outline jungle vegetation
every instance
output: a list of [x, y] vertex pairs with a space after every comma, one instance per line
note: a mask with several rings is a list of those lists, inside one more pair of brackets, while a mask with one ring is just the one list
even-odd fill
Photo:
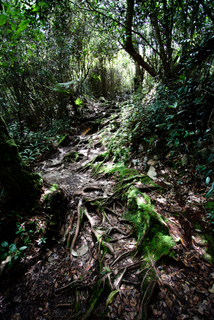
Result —
[[[198, 146], [206, 142], [211, 143], [213, 131], [213, 82], [214, 24], [213, 4], [211, 0], [189, 1], [174, 0], [150, 1], [125, 0], [81, 1], [14, 1], [0, 1], [0, 31], [1, 45], [0, 68], [0, 110], [9, 131], [15, 141], [24, 160], [33, 160], [49, 147], [52, 138], [57, 135], [54, 124], [59, 128], [64, 129], [70, 117], [81, 118], [87, 105], [87, 99], [96, 99], [100, 97], [110, 100], [124, 99], [126, 93], [133, 94], [133, 109], [127, 127], [130, 144], [136, 149], [141, 139], [147, 144], [160, 135], [157, 144], [165, 143], [167, 152], [170, 148], [177, 152], [179, 148], [193, 149], [197, 154]], [[141, 103], [142, 99], [150, 92], [152, 88], [156, 88], [153, 101], [147, 109]], [[206, 164], [212, 160], [214, 150], [210, 150], [200, 153]], [[184, 143], [190, 135], [193, 142]]]
[[[34, 237], [38, 246], [31, 246], [32, 251], [52, 238], [65, 215], [64, 202], [67, 198], [57, 184], [53, 183], [40, 203], [40, 197], [46, 186], [40, 174], [34, 172], [35, 166], [61, 147], [66, 146], [71, 142], [70, 138], [88, 120], [94, 124], [83, 133], [92, 134], [99, 129], [100, 135], [99, 147], [105, 151], [100, 153], [81, 170], [92, 170], [97, 179], [111, 179], [115, 185], [114, 193], [107, 199], [100, 191], [103, 186], [93, 186], [92, 190], [101, 194], [94, 202], [87, 196], [88, 186], [75, 195], [83, 197], [78, 204], [78, 215], [75, 235], [70, 245], [71, 232], [67, 241], [71, 258], [82, 220], [87, 220], [99, 246], [96, 255], [100, 266], [96, 269], [97, 283], [85, 319], [90, 316], [104, 289], [101, 285], [106, 273], [112, 292], [107, 305], [111, 303], [116, 295], [126, 269], [113, 289], [114, 272], [105, 266], [101, 273], [106, 252], [113, 257], [111, 268], [123, 255], [116, 257], [111, 241], [110, 232], [119, 231], [126, 238], [123, 223], [132, 224], [129, 231], [136, 239], [136, 248], [128, 250], [130, 257], [136, 249], [139, 265], [145, 262], [143, 271], [147, 270], [140, 288], [146, 287], [140, 308], [146, 310], [156, 284], [161, 282], [155, 265], [164, 256], [172, 257], [171, 250], [177, 242], [186, 243], [182, 238], [174, 239], [169, 231], [170, 220], [160, 214], [165, 204], [161, 191], [168, 190], [167, 199], [176, 199], [181, 211], [175, 213], [186, 228], [186, 237], [190, 244], [192, 230], [206, 233], [213, 257], [214, 191], [214, 114], [213, 110], [214, 82], [214, 2], [210, 0], [77, 0], [0, 0], [0, 231], [6, 226], [11, 232], [11, 236], [5, 231], [0, 241], [0, 261], [12, 264], [21, 257]], [[113, 226], [104, 233], [101, 227], [99, 231], [86, 208], [94, 208], [104, 222], [108, 213], [117, 214], [112, 199], [119, 197], [126, 203], [124, 213], [117, 227]], [[69, 152], [58, 165], [74, 164], [84, 157], [80, 141], [76, 136], [73, 142], [76, 148]], [[201, 192], [204, 203], [189, 204], [181, 184], [191, 185], [193, 192]], [[162, 181], [156, 184], [154, 162], [169, 169], [170, 182], [168, 186]], [[203, 226], [191, 224], [190, 217], [196, 206], [203, 214]], [[152, 198], [145, 193], [156, 190], [162, 201], [159, 212], [154, 206]], [[87, 159], [95, 143], [88, 139]], [[32, 222], [28, 217], [33, 214], [37, 217]], [[76, 303], [75, 311], [80, 311], [80, 304]], [[160, 169], [165, 175], [168, 170]], [[213, 287], [208, 291], [213, 294]], [[26, 222], [21, 223], [27, 215]], [[69, 222], [72, 226], [73, 216]], [[137, 319], [141, 319], [140, 311]], [[194, 227], [189, 231], [189, 225]], [[85, 206], [83, 211], [82, 199]], [[99, 113], [99, 109], [106, 112]]]
[[[210, 0], [158, 0], [139, 1], [135, 0], [82, 0], [32, 1], [6, 0], [0, 2], [0, 137], [0, 197], [6, 192], [15, 194], [17, 202], [24, 189], [28, 190], [31, 198], [33, 193], [38, 198], [39, 177], [30, 173], [32, 164], [50, 150], [69, 131], [71, 118], [80, 124], [87, 109], [87, 104], [100, 98], [116, 103], [127, 100], [125, 105], [124, 129], [119, 140], [112, 140], [111, 152], [115, 153], [115, 158], [127, 163], [130, 155], [138, 151], [142, 144], [146, 154], [153, 153], [166, 157], [170, 154], [170, 163], [175, 167], [187, 160], [184, 155], [188, 154], [192, 160], [194, 174], [201, 176], [197, 183], [203, 183], [208, 186], [207, 197], [211, 197], [214, 190], [213, 173], [214, 152], [213, 147], [214, 43], [214, 3]], [[19, 189], [20, 181], [24, 182]]]

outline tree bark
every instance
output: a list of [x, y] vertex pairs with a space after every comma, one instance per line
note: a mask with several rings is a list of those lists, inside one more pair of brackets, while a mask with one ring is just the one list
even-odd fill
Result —
[[16, 203], [24, 204], [32, 204], [37, 200], [40, 193], [39, 180], [40, 180], [38, 175], [30, 172], [29, 168], [27, 166], [23, 161], [19, 153], [16, 145], [14, 140], [10, 136], [6, 127], [6, 125], [2, 117], [0, 115], [0, 178], [1, 186], [9, 193], [10, 197], [16, 201]]
[[134, 4], [134, 0], [127, 0], [127, 6], [126, 25], [126, 38], [124, 46], [125, 51], [133, 58], [135, 62], [136, 62], [152, 76], [155, 77], [156, 75], [156, 73], [153, 67], [151, 67], [135, 49], [133, 45], [132, 36], [132, 28], [133, 14]]

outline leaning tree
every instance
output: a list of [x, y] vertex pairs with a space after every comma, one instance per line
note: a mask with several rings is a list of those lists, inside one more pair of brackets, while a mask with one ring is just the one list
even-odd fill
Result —
[[203, 64], [208, 64], [204, 67], [209, 69], [210, 62], [209, 58], [213, 58], [214, 50], [214, 17], [213, 12], [214, 6], [211, 0], [196, 1], [192, 0], [149, 0], [145, 1], [139, 0], [111, 0], [95, 1], [87, 0], [85, 1], [71, 1], [84, 10], [92, 16], [92, 24], [94, 21], [94, 26], [112, 34], [112, 38], [117, 38], [123, 48], [139, 65], [144, 70], [153, 77], [155, 77], [167, 84], [173, 83], [181, 76], [190, 77], [195, 77], [194, 72], [204, 68]]

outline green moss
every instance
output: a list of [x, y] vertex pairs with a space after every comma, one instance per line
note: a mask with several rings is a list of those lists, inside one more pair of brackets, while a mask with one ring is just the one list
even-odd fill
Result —
[[44, 199], [50, 198], [52, 194], [53, 197], [53, 194], [57, 192], [59, 188], [58, 184], [52, 184], [50, 188], [46, 193], [44, 197]]
[[138, 172], [136, 170], [127, 168], [127, 167], [124, 163], [120, 162], [122, 163], [113, 163], [101, 168], [100, 171], [100, 173], [104, 173], [111, 174], [117, 173], [120, 180], [121, 179], [125, 177], [129, 177], [137, 174]]
[[[156, 211], [154, 205], [152, 205], [150, 197], [146, 193], [141, 193], [138, 189], [134, 187], [130, 187], [127, 198], [127, 203], [129, 211], [126, 215], [126, 218], [133, 222], [135, 233], [137, 237], [139, 246], [138, 248], [147, 258], [151, 257], [157, 261], [161, 256], [169, 253], [171, 248], [175, 245], [174, 241], [169, 234], [167, 226], [164, 220]], [[141, 242], [143, 236], [143, 240], [141, 244]]]
[[95, 160], [94, 158], [93, 162], [107, 160], [110, 154], [109, 150], [108, 150], [104, 152], [95, 157]]
[[205, 234], [205, 241], [209, 242], [208, 243], [207, 249], [204, 251], [206, 251], [205, 254], [205, 258], [211, 262], [212, 263], [214, 263], [214, 241], [213, 234], [211, 233], [209, 234]]
[[158, 229], [154, 229], [149, 236], [151, 239], [147, 240], [147, 243], [146, 243], [143, 251], [146, 253], [150, 253], [148, 254], [156, 261], [163, 255], [167, 255], [170, 251], [170, 250], [175, 244], [174, 240], [172, 239], [170, 235], [162, 233], [167, 230], [164, 230], [158, 231], [159, 227], [156, 228]]
[[[102, 168], [101, 167], [105, 161], [107, 161], [109, 159], [111, 152], [108, 150], [98, 155], [88, 164], [87, 165], [87, 166], [90, 165], [96, 173], [102, 173], [104, 172]], [[96, 163], [95, 165], [93, 164]]]

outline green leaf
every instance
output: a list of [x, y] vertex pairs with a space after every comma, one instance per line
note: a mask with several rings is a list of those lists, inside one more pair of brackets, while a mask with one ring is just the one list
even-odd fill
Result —
[[21, 251], [28, 249], [27, 248], [27, 246], [23, 246], [18, 249]]
[[10, 251], [13, 252], [17, 251], [17, 248], [15, 243], [14, 243], [10, 245], [9, 248]]
[[114, 298], [119, 291], [120, 290], [115, 290], [111, 292], [108, 297], [106, 303], [106, 307], [113, 302]]
[[44, 7], [48, 7], [48, 4], [46, 2], [42, 1], [38, 3], [38, 6], [42, 8]]
[[211, 169], [206, 173], [205, 177], [207, 177], [212, 173], [212, 169]]
[[7, 256], [8, 255], [7, 252], [2, 252], [4, 253], [0, 253], [0, 260], [2, 260], [3, 261]]
[[2, 247], [8, 247], [9, 245], [7, 241], [3, 241], [1, 244]]
[[75, 103], [76, 105], [80, 105], [80, 107], [83, 102], [82, 100], [78, 98], [79, 99], [76, 99]]
[[0, 26], [2, 26], [6, 23], [8, 18], [7, 15], [3, 14], [1, 14], [0, 17]]
[[13, 266], [14, 262], [12, 259], [8, 264], [7, 268], [9, 269], [7, 270], [11, 270]]
[[16, 24], [12, 23], [11, 25], [11, 29], [13, 32], [16, 28]]
[[211, 154], [208, 159], [208, 161], [207, 159], [208, 163], [210, 163], [214, 157], [214, 154]]
[[103, 272], [111, 272], [110, 268], [108, 267], [104, 267], [103, 270]]
[[206, 185], [209, 185], [210, 181], [210, 177], [208, 176], [206, 179]]
[[0, 197], [3, 195], [4, 191], [4, 187], [3, 187], [1, 192]]
[[211, 187], [209, 191], [207, 193], [205, 197], [207, 198], [208, 197], [214, 192], [214, 182], [213, 182]]
[[27, 20], [22, 21], [19, 25], [18, 28], [19, 29], [15, 32], [17, 33], [20, 33], [21, 32], [27, 28], [29, 24], [29, 21]]
[[176, 109], [178, 105], [178, 103], [176, 102], [172, 105], [167, 107], [171, 108]]

